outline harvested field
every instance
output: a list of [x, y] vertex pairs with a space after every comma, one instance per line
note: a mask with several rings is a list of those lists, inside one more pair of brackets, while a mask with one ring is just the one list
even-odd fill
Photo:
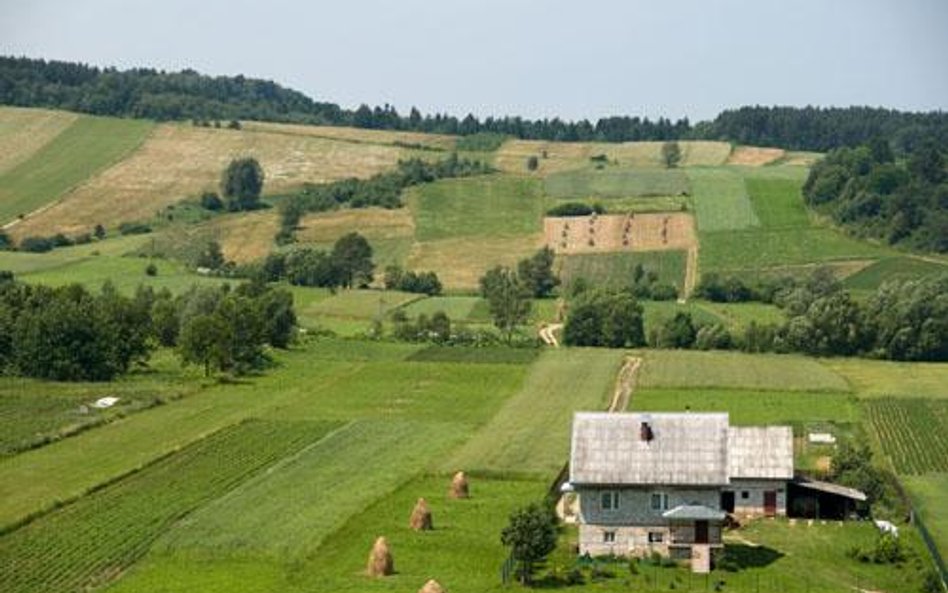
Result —
[[544, 236], [547, 244], [558, 254], [604, 253], [622, 251], [686, 250], [697, 245], [692, 215], [685, 213], [645, 213], [624, 215], [595, 215], [583, 217], [545, 217], [544, 222]]
[[447, 135], [431, 134], [403, 131], [377, 130], [332, 126], [320, 126], [248, 121], [240, 122], [244, 130], [316, 137], [357, 143], [402, 146], [419, 146], [443, 150], [453, 150], [456, 144], [456, 137]]
[[325, 182], [351, 177], [367, 177], [393, 167], [406, 151], [395, 147], [353, 143], [292, 134], [211, 129], [175, 124], [166, 124], [158, 127], [151, 136], [133, 155], [81, 185], [60, 203], [18, 225], [15, 230], [19, 236], [46, 235], [56, 232], [73, 233], [86, 230], [99, 223], [110, 226], [126, 221], [150, 218], [159, 209], [205, 190], [216, 188], [221, 172], [232, 158], [251, 155], [259, 160], [265, 171], [265, 190], [269, 192], [287, 190], [307, 182]]
[[206, 231], [210, 238], [218, 242], [226, 259], [241, 263], [251, 262], [263, 258], [274, 249], [274, 237], [280, 229], [279, 213], [272, 209], [236, 215], [221, 216], [197, 226], [198, 231]]
[[760, 166], [772, 163], [784, 157], [786, 153], [783, 149], [746, 146], [735, 146], [727, 160], [727, 164], [751, 166]]
[[[590, 166], [590, 157], [601, 155], [621, 166], [634, 167], [662, 167], [661, 154], [662, 142], [590, 143], [538, 141], [534, 140], [509, 140], [498, 150], [494, 164], [505, 172], [526, 173], [526, 160], [531, 156], [539, 157], [538, 175], [544, 175], [555, 172], [586, 168]], [[679, 141], [682, 153], [681, 166], [705, 165], [710, 166], [721, 165], [726, 161], [731, 149], [729, 143], [701, 141]], [[541, 158], [545, 151], [547, 158]]]
[[0, 175], [26, 161], [41, 148], [77, 120], [80, 116], [71, 112], [13, 107], [0, 107]]
[[415, 223], [411, 213], [407, 208], [396, 209], [364, 208], [362, 209], [349, 209], [323, 213], [306, 215], [302, 220], [296, 235], [300, 242], [331, 243], [349, 232], [357, 231], [368, 239], [394, 239], [414, 236]]
[[497, 265], [515, 266], [519, 260], [530, 256], [543, 246], [543, 236], [538, 233], [515, 237], [503, 237], [487, 238], [478, 236], [453, 238], [417, 243], [413, 247], [406, 266], [411, 269], [434, 270], [446, 288], [473, 289], [478, 287], [479, 278], [489, 269]]

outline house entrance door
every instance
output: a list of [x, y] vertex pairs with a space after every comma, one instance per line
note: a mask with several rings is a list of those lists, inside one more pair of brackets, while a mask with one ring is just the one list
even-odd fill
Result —
[[776, 515], [777, 501], [777, 495], [776, 491], [764, 491], [764, 514], [768, 517], [773, 517]]
[[709, 536], [709, 525], [708, 521], [695, 521], [695, 530], [694, 543], [703, 544], [707, 544]]
[[735, 508], [735, 493], [732, 491], [722, 491], [720, 497], [720, 505], [722, 510], [728, 513], [733, 513]]

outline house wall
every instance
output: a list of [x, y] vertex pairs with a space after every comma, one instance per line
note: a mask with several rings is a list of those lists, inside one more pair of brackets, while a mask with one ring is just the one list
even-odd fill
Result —
[[[756, 480], [732, 479], [730, 486], [721, 489], [723, 491], [733, 491], [735, 495], [735, 506], [734, 515], [745, 518], [764, 516], [764, 491], [776, 491], [776, 516], [786, 516], [787, 494], [787, 482], [783, 480]], [[742, 497], [746, 491], [747, 498]]]
[[[621, 555], [646, 555], [655, 551], [667, 556], [671, 535], [669, 523], [661, 514], [666, 510], [685, 504], [699, 504], [715, 509], [719, 509], [720, 497], [718, 488], [628, 488], [590, 488], [578, 490], [579, 500], [579, 546], [581, 554], [600, 555], [612, 554]], [[601, 505], [601, 493], [608, 490], [614, 490], [619, 492], [619, 504], [616, 510], [604, 510]], [[666, 509], [651, 509], [651, 496], [654, 492], [668, 494], [668, 504]], [[720, 526], [710, 525], [709, 536], [712, 542], [720, 541]], [[685, 531], [694, 535], [691, 527], [675, 526], [677, 537], [686, 537]], [[661, 533], [663, 542], [659, 543], [649, 543], [649, 532]], [[614, 532], [614, 542], [605, 541], [606, 532]]]

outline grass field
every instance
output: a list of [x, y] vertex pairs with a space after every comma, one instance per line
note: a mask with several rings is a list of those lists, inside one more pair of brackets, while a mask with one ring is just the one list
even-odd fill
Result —
[[692, 194], [696, 213], [698, 230], [702, 233], [717, 231], [744, 229], [757, 226], [760, 222], [751, 203], [742, 175], [729, 169], [717, 168], [695, 168], [687, 171], [693, 190]]
[[129, 157], [83, 184], [70, 194], [68, 199], [26, 222], [17, 231], [18, 235], [47, 234], [58, 231], [69, 233], [87, 231], [98, 223], [111, 227], [121, 222], [151, 218], [155, 212], [182, 199], [216, 188], [222, 171], [233, 157], [253, 156], [261, 163], [265, 174], [265, 192], [278, 192], [292, 189], [306, 182], [317, 183], [351, 177], [366, 177], [393, 167], [409, 151], [398, 147], [356, 143], [294, 134], [201, 128], [183, 124], [163, 124], [156, 127], [145, 143]]
[[675, 196], [690, 193], [689, 178], [680, 170], [617, 168], [607, 168], [600, 170], [595, 169], [554, 173], [544, 179], [543, 188], [545, 193], [552, 197], [561, 199], [583, 198], [593, 196], [607, 198], [634, 196], [644, 197], [651, 196]]
[[727, 327], [733, 331], [741, 331], [753, 322], [759, 324], [782, 324], [785, 320], [785, 314], [782, 310], [773, 305], [755, 302], [733, 303], [720, 303], [704, 301], [693, 301], [698, 308], [713, 314], [722, 320]]
[[948, 399], [948, 363], [918, 363], [885, 361], [850, 358], [833, 358], [820, 361], [822, 364], [844, 378], [861, 398], [884, 397], [890, 396], [915, 398], [919, 397]]
[[474, 315], [475, 308], [482, 299], [474, 296], [437, 296], [413, 301], [403, 308], [408, 317], [416, 317], [421, 314], [430, 316], [439, 311], [444, 312], [454, 321], [469, 320], [473, 318], [484, 319]]
[[731, 424], [750, 425], [819, 423], [821, 422], [850, 423], [857, 421], [859, 417], [856, 408], [848, 394], [836, 392], [782, 391], [764, 391], [752, 389], [664, 389], [646, 388], [635, 391], [630, 408], [637, 411], [658, 411], [729, 412]]
[[747, 178], [745, 184], [755, 212], [763, 228], [804, 228], [810, 225], [809, 217], [800, 192], [800, 184], [795, 180], [787, 179]]
[[579, 278], [584, 278], [594, 286], [607, 286], [618, 288], [632, 286], [633, 273], [637, 265], [642, 265], [645, 270], [657, 273], [660, 282], [675, 285], [680, 291], [683, 284], [686, 260], [686, 253], [682, 251], [645, 251], [613, 253], [564, 255], [557, 258], [558, 272], [565, 287], [569, 286]]
[[29, 159], [34, 154], [78, 119], [78, 115], [70, 112], [39, 109], [0, 106], [0, 175]]
[[766, 390], [770, 389], [802, 391], [848, 391], [849, 387], [845, 380], [812, 358], [794, 355], [751, 355], [732, 352], [668, 351], [647, 351], [639, 382], [643, 387], [684, 388], [734, 388]]
[[469, 291], [476, 290], [479, 285], [479, 279], [490, 269], [498, 265], [514, 267], [520, 260], [531, 256], [544, 245], [541, 233], [511, 237], [500, 237], [470, 236], [429, 241], [414, 244], [406, 265], [410, 269], [435, 271], [447, 289]]
[[895, 257], [886, 257], [846, 278], [843, 284], [848, 288], [855, 290], [874, 290], [886, 282], [911, 280], [926, 276], [948, 273], [948, 262], [940, 263], [936, 260], [931, 260], [908, 256], [899, 256]]
[[506, 402], [494, 418], [441, 467], [444, 471], [458, 470], [510, 474], [534, 474], [548, 478], [556, 474], [568, 457], [570, 427], [574, 411], [604, 410], [608, 403], [622, 356], [620, 351], [590, 349], [546, 350], [531, 368], [522, 388]]
[[945, 507], [945, 492], [948, 492], [948, 473], [929, 473], [922, 476], [903, 476], [902, 481], [908, 489], [918, 512], [922, 515], [925, 524], [942, 555], [948, 554], [948, 514]]
[[[153, 127], [151, 123], [139, 120], [125, 120], [87, 116], [82, 116], [35, 151], [32, 156], [0, 175], [0, 223], [6, 223], [21, 215], [26, 215], [50, 204], [60, 198], [68, 191], [126, 156], [143, 142]], [[38, 214], [10, 228], [10, 233], [20, 237], [36, 234], [51, 234], [38, 232], [34, 223], [45, 215]], [[74, 232], [92, 230], [94, 223], [82, 228], [69, 229]]]
[[415, 218], [416, 239], [423, 242], [474, 236], [487, 240], [496, 237], [514, 237], [534, 234], [540, 232], [543, 203], [540, 197], [540, 186], [535, 180], [502, 176], [481, 177], [444, 180], [410, 189], [405, 196]]

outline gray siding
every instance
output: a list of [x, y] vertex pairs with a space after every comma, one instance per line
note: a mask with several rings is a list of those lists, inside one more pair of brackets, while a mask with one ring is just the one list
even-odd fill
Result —
[[[786, 516], [786, 482], [781, 480], [747, 480], [733, 479], [729, 487], [721, 489], [735, 491], [735, 507], [734, 514], [741, 517], [755, 517], [764, 515], [764, 491], [776, 491], [776, 516]], [[745, 492], [749, 495], [746, 499], [741, 495]]]

